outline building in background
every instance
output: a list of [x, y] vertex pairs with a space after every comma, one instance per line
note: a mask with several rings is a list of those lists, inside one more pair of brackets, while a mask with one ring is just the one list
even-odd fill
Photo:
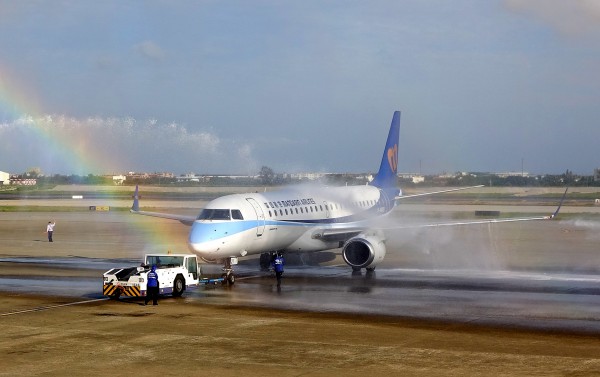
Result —
[[0, 171], [0, 185], [6, 185], [10, 184], [10, 174], [6, 172]]

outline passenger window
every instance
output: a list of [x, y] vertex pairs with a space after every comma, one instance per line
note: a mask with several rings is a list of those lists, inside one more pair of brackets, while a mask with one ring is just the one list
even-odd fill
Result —
[[264, 204], [266, 208], [270, 208], [269, 207], [268, 203], [265, 202]]
[[289, 210], [285, 209], [285, 214], [288, 215], [288, 211]]
[[269, 212], [269, 217], [272, 217], [271, 211], [269, 209], [268, 214]]

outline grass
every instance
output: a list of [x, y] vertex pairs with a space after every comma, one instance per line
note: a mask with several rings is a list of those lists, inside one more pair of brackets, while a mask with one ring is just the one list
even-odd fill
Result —
[[[90, 212], [89, 207], [73, 206], [25, 206], [9, 205], [7, 206], [0, 206], [0, 212]], [[128, 211], [131, 209], [128, 207], [110, 207], [110, 212], [119, 212]]]

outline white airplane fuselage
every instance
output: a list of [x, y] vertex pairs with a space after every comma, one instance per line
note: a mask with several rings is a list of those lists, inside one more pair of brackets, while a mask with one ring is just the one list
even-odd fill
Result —
[[373, 186], [358, 186], [309, 188], [303, 186], [269, 192], [227, 195], [209, 202], [192, 225], [188, 241], [190, 250], [207, 261], [257, 254], [272, 251], [292, 251], [305, 252], [325, 250], [339, 247], [339, 241], [334, 241], [321, 237], [323, 230], [344, 230], [355, 227], [364, 229], [366, 220], [388, 213], [394, 207], [394, 198], [388, 198], [383, 191]]

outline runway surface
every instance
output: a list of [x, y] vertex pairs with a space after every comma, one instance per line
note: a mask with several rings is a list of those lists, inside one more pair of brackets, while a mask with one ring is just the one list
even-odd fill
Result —
[[[595, 274], [581, 274], [550, 272], [464, 270], [380, 269], [372, 273], [352, 273], [346, 266], [296, 266], [287, 268], [283, 285], [278, 290], [272, 272], [260, 272], [256, 267], [246, 265], [237, 267], [238, 281], [234, 286], [203, 286], [185, 293], [185, 300], [214, 305], [258, 307], [285, 310], [382, 315], [407, 318], [546, 330], [600, 334], [600, 276]], [[25, 265], [66, 270], [87, 270], [96, 275], [91, 277], [71, 276], [12, 276], [8, 274], [0, 278], [0, 289], [6, 292], [25, 294], [35, 292], [47, 295], [86, 299], [101, 297], [101, 273], [111, 268], [137, 265], [137, 260], [108, 260], [93, 258], [0, 258], [0, 265]], [[205, 274], [218, 275], [218, 266], [204, 266]]]

